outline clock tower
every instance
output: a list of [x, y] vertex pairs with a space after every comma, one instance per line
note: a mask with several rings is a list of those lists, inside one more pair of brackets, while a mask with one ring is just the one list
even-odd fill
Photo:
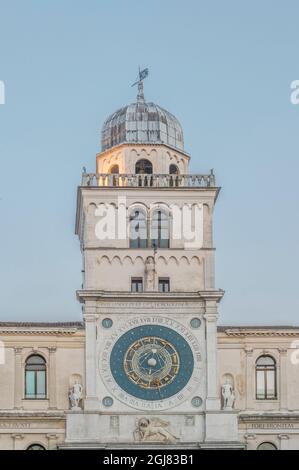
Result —
[[219, 192], [213, 171], [208, 174], [188, 174], [190, 157], [184, 148], [183, 130], [177, 119], [169, 112], [144, 98], [143, 81], [144, 71], [139, 74], [137, 101], [119, 109], [108, 117], [102, 128], [101, 151], [96, 157], [96, 173], [88, 173], [84, 170], [77, 195], [76, 232], [79, 236], [83, 262], [83, 285], [76, 295], [82, 304], [86, 334], [84, 398], [82, 408], [70, 410], [67, 415], [66, 446], [74, 448], [159, 448], [163, 447], [188, 448], [238, 448], [237, 413], [231, 406], [222, 410], [217, 369], [217, 334], [218, 304], [224, 292], [216, 288], [214, 280], [213, 209]]

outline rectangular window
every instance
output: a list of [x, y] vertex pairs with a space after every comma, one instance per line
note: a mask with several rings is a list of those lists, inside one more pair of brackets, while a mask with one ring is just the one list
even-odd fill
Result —
[[169, 292], [170, 290], [170, 285], [169, 278], [159, 278], [159, 292]]
[[27, 370], [25, 376], [25, 381], [26, 381], [25, 385], [26, 389], [25, 398], [30, 399], [34, 398], [35, 399], [46, 399], [46, 376], [45, 371]]
[[266, 397], [265, 377], [265, 375], [264, 370], [258, 370], [256, 374], [256, 393], [257, 399], [265, 399]]
[[266, 391], [268, 400], [269, 399], [275, 399], [276, 392], [275, 387], [275, 371], [273, 370], [268, 370], [267, 377], [267, 389]]
[[41, 399], [46, 397], [46, 375], [44, 371], [37, 371], [36, 374], [36, 398], [41, 398]]
[[143, 279], [141, 278], [132, 278], [131, 281], [131, 292], [143, 292]]
[[35, 397], [35, 371], [26, 371], [26, 398], [30, 398]]

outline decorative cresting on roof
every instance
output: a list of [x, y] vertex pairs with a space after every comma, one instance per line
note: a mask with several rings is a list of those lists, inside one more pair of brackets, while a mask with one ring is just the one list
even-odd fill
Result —
[[139, 79], [138, 83], [138, 93], [136, 102], [123, 107], [119, 109], [108, 117], [104, 123], [102, 130], [102, 151], [106, 150], [122, 143], [160, 144], [165, 144], [180, 151], [184, 151], [183, 131], [181, 126], [176, 117], [166, 110], [151, 102], [147, 103], [144, 98], [143, 81]]

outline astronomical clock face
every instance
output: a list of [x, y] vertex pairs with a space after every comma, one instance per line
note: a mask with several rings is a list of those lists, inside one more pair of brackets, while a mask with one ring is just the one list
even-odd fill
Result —
[[192, 392], [199, 384], [199, 377], [201, 361], [200, 349], [196, 339], [189, 329], [175, 321], [165, 318], [150, 317], [150, 323], [142, 324], [143, 318], [130, 320], [126, 327], [122, 326], [106, 343], [100, 361], [100, 368], [102, 377], [109, 391], [120, 400], [135, 408], [146, 409], [163, 409], [175, 406], [189, 397]]

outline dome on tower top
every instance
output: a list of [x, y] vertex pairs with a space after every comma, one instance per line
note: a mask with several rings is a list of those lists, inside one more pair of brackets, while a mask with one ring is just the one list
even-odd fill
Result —
[[123, 107], [119, 109], [109, 116], [104, 123], [101, 134], [102, 152], [119, 144], [126, 143], [157, 144], [165, 144], [180, 151], [184, 151], [183, 131], [181, 126], [176, 117], [166, 110], [151, 102], [146, 102], [143, 93], [143, 81], [138, 81], [138, 94], [136, 102]]

